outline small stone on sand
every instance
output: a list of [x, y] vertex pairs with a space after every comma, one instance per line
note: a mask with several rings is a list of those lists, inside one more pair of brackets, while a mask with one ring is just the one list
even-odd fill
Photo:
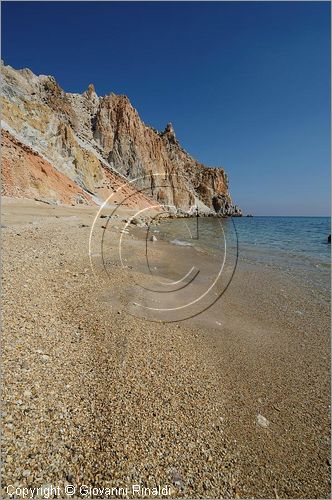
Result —
[[259, 414], [258, 414], [256, 418], [257, 424], [262, 427], [265, 428], [267, 428], [268, 427], [270, 423], [263, 415]]

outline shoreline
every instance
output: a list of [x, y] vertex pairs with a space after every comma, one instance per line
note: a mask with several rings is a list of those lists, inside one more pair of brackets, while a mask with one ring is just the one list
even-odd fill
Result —
[[[157, 484], [172, 484], [172, 497], [329, 498], [329, 419], [330, 363], [329, 309], [326, 304], [315, 302], [307, 291], [280, 274], [240, 261], [228, 292], [213, 307], [193, 320], [170, 324], [153, 323], [131, 317], [122, 308], [135, 271], [112, 266], [112, 288], [121, 292], [114, 302], [109, 300], [109, 285], [93, 279], [87, 252], [87, 243], [93, 217], [93, 208], [41, 207], [36, 202], [3, 201], [4, 286], [5, 290], [3, 348], [4, 394], [4, 461], [3, 484], [40, 485], [50, 483], [86, 483], [98, 486], [116, 486], [116, 481], [140, 481], [151, 487]], [[269, 423], [266, 428], [257, 423], [258, 414], [264, 416]], [[186, 255], [184, 248], [175, 250], [175, 261]], [[48, 464], [50, 452], [54, 457], [53, 465]]]

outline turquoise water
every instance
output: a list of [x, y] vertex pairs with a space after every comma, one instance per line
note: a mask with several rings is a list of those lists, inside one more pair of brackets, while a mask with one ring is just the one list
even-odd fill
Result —
[[160, 226], [160, 237], [176, 244], [189, 244], [195, 247], [215, 250], [224, 247], [223, 235], [225, 234], [228, 254], [236, 255], [237, 247], [239, 261], [253, 262], [265, 267], [270, 267], [297, 278], [304, 283], [321, 291], [328, 294], [330, 289], [330, 259], [331, 245], [326, 242], [331, 230], [331, 222], [329, 217], [267, 217], [257, 216], [228, 219], [200, 218], [198, 222], [198, 240], [197, 236], [197, 221], [193, 219], [186, 219], [170, 221]]
[[331, 246], [327, 240], [329, 234], [331, 222], [329, 217], [255, 217], [251, 218], [244, 218], [236, 221], [240, 253], [244, 260], [260, 262], [265, 265], [281, 270], [313, 287], [320, 288], [322, 292], [329, 292], [330, 286]]

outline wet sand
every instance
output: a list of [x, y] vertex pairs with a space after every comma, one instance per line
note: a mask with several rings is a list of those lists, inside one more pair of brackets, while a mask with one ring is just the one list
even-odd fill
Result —
[[[4, 312], [3, 327], [3, 458], [2, 485], [39, 486], [47, 484], [59, 485], [128, 486], [138, 482], [146, 486], [170, 485], [172, 497], [211, 498], [330, 498], [330, 454], [330, 365], [329, 306], [310, 290], [282, 275], [240, 261], [231, 284], [220, 300], [205, 313], [183, 322], [154, 323], [129, 315], [126, 309], [133, 280], [142, 278], [142, 269], [122, 268], [113, 256], [118, 241], [110, 237], [108, 261], [111, 277], [107, 279], [97, 264], [96, 278], [91, 270], [88, 253], [88, 242], [96, 208], [53, 207], [29, 201], [5, 199], [3, 203]], [[141, 255], [140, 230], [133, 227], [130, 239], [137, 263]], [[174, 266], [188, 262], [188, 248], [172, 248]], [[163, 245], [157, 245], [156, 261], [165, 262]], [[120, 222], [114, 219], [110, 224], [118, 227], [112, 234], [120, 235]], [[267, 419], [266, 426], [258, 425], [258, 414]], [[96, 224], [101, 228], [106, 219], [99, 219]], [[203, 254], [207, 268], [212, 264]]]

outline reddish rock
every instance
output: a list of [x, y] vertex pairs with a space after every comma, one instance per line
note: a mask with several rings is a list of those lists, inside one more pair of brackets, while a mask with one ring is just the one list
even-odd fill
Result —
[[[134, 186], [141, 192], [137, 199], [150, 203], [152, 196], [157, 202], [187, 211], [198, 207], [201, 213], [219, 207], [213, 200], [224, 200], [229, 214], [235, 211], [228, 190], [228, 180], [223, 168], [208, 168], [191, 157], [181, 146], [177, 138], [172, 124], [168, 123], [164, 131], [160, 132], [144, 124], [126, 96], [112, 94], [102, 97], [97, 96], [92, 83], [83, 94], [65, 93], [52, 76], [36, 76], [29, 69], [15, 70], [9, 66], [2, 66], [2, 116], [4, 127], [23, 144], [31, 148], [29, 155], [35, 154], [48, 159], [55, 172], [64, 174], [75, 184], [78, 191], [83, 190], [103, 200], [117, 190], [118, 182], [132, 181]], [[5, 181], [5, 190], [14, 190], [15, 175], [22, 175], [17, 164], [11, 175], [11, 188]], [[25, 193], [36, 191], [33, 183]], [[133, 204], [134, 196], [128, 203]], [[58, 201], [64, 200], [65, 194]]]

